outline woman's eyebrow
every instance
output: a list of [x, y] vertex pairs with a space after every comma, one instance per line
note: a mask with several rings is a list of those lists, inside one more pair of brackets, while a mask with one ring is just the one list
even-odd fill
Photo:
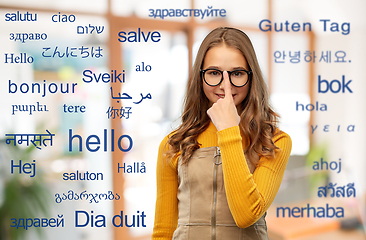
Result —
[[221, 70], [221, 68], [217, 66], [209, 66], [206, 68], [204, 69], [217, 69]]
[[245, 69], [246, 71], [246, 68], [244, 67], [235, 67], [231, 69], [236, 70], [241, 70]]
[[[234, 67], [230, 69], [224, 69], [229, 71], [236, 70], [244, 70], [242, 69], [246, 70], [246, 68], [244, 67]], [[209, 66], [204, 69], [214, 69], [223, 70], [221, 67], [217, 66]]]

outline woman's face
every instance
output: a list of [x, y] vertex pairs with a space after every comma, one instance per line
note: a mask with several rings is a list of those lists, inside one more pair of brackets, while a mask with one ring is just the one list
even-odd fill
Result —
[[[217, 69], [223, 71], [231, 71], [240, 69], [249, 70], [249, 68], [246, 60], [240, 51], [237, 49], [221, 44], [221, 45], [210, 48], [207, 52], [204, 59], [202, 69]], [[224, 81], [229, 81], [229, 78], [224, 78], [220, 84], [216, 86], [208, 86], [202, 78], [203, 89], [206, 96], [210, 102], [211, 107], [218, 99], [225, 97], [224, 86]], [[249, 81], [245, 86], [241, 87], [236, 87], [231, 84], [230, 83], [232, 95], [234, 103], [238, 110], [239, 110], [242, 101], [244, 100], [248, 93], [249, 87]]]

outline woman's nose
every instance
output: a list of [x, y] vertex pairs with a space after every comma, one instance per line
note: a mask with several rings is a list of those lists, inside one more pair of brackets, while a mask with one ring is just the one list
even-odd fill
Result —
[[[223, 89], [224, 87], [224, 81], [229, 81], [230, 83], [228, 72], [227, 71], [223, 71], [223, 80], [220, 84], [220, 88]], [[231, 86], [231, 83], [230, 84]]]

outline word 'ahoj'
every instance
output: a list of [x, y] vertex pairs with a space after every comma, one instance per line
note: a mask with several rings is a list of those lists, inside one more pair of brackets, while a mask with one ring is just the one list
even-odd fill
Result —
[[329, 169], [333, 171], [338, 169], [337, 173], [340, 173], [341, 171], [341, 159], [340, 157], [338, 162], [334, 161], [329, 162], [329, 163], [321, 158], [320, 162], [316, 161], [314, 161], [313, 170], [329, 170]]

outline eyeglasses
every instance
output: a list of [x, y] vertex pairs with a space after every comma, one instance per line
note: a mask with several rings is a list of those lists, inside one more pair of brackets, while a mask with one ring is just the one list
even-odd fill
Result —
[[[252, 71], [248, 71], [243, 69], [239, 69], [241, 70], [227, 71], [227, 72], [229, 76], [229, 79], [232, 85], [236, 87], [242, 87], [246, 85], [249, 81], [250, 80], [252, 75]], [[220, 85], [223, 80], [223, 71], [216, 69], [208, 69], [202, 70], [201, 68], [200, 72], [206, 84], [210, 86], [216, 86]]]

